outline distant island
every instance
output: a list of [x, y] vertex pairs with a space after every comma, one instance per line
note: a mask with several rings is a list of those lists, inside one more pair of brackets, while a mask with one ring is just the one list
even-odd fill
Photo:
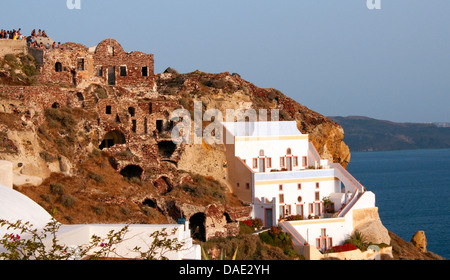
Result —
[[431, 149], [450, 148], [450, 123], [400, 123], [384, 120], [380, 120], [362, 116], [350, 116], [346, 117], [336, 116], [327, 117], [343, 127], [344, 131], [344, 141], [349, 147], [351, 151], [383, 151], [396, 150], [419, 149]]

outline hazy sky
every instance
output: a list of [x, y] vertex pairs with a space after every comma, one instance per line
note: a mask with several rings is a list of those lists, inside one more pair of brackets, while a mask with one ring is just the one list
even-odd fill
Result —
[[208, 0], [81, 0], [81, 10], [67, 9], [66, 0], [0, 0], [0, 28], [5, 29], [21, 28], [28, 35], [33, 28], [44, 29], [55, 41], [81, 43], [90, 47], [109, 37], [119, 41], [126, 51], [141, 51], [155, 54], [155, 72], [162, 72], [169, 66], [183, 73], [198, 70], [214, 73], [224, 72], [239, 73], [241, 77], [261, 87], [278, 89], [300, 103], [326, 116], [364, 115], [374, 118], [405, 122], [450, 122], [450, 0], [381, 0], [381, 10], [368, 10], [365, 0], [286, 0], [278, 1], [252, 0], [228, 1]]

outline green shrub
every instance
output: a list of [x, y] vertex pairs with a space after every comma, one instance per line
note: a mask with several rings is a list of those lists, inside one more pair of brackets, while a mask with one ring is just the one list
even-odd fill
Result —
[[94, 173], [90, 173], [89, 176], [89, 177], [97, 182], [102, 183], [100, 182], [104, 182], [104, 179], [102, 175]]
[[65, 193], [65, 189], [64, 185], [63, 185], [59, 183], [55, 183], [50, 185], [50, 191], [52, 194], [63, 195]]
[[106, 210], [105, 209], [103, 206], [99, 205], [98, 205], [94, 207], [93, 210], [95, 214], [99, 215], [99, 216], [104, 214]]
[[74, 196], [70, 195], [62, 195], [61, 200], [62, 205], [66, 207], [67, 208], [72, 208], [74, 206], [77, 201], [77, 200]]

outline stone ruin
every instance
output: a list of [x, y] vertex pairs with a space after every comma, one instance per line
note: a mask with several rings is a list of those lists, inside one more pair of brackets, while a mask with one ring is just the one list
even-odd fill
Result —
[[[40, 64], [39, 84], [32, 86], [12, 86], [0, 85], [0, 93], [8, 100], [14, 99], [22, 101], [23, 115], [28, 116], [25, 121], [32, 121], [36, 128], [46, 120], [43, 113], [48, 108], [68, 107], [73, 108], [83, 108], [90, 112], [95, 112], [98, 116], [96, 122], [85, 120], [84, 129], [90, 134], [96, 148], [111, 154], [111, 164], [122, 176], [130, 178], [135, 177], [154, 180], [146, 170], [158, 170], [163, 162], [177, 166], [183, 147], [172, 142], [170, 133], [173, 126], [170, 115], [173, 110], [180, 107], [177, 96], [159, 94], [156, 81], [158, 77], [154, 72], [154, 55], [140, 52], [125, 52], [122, 47], [115, 39], [105, 39], [96, 46], [90, 48], [76, 43], [66, 43], [55, 49], [35, 50], [29, 52]], [[204, 220], [197, 218], [203, 214], [193, 217], [193, 225], [198, 225], [200, 220], [207, 232], [202, 236], [207, 239], [227, 232], [224, 228], [232, 225], [226, 221], [223, 211], [203, 210]], [[159, 193], [167, 192], [171, 187], [168, 183], [170, 179], [159, 179], [154, 182]], [[19, 108], [7, 102], [0, 102], [0, 112], [12, 112]], [[236, 222], [234, 229], [227, 231], [236, 233]], [[245, 210], [245, 218], [250, 214]]]

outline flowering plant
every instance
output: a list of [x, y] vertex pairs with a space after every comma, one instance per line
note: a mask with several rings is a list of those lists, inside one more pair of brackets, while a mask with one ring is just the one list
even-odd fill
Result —
[[338, 245], [333, 247], [325, 252], [326, 253], [334, 253], [343, 252], [355, 250], [358, 248], [353, 244], [351, 243], [345, 243], [342, 245]]
[[258, 218], [254, 218], [256, 219], [250, 219], [242, 221], [241, 223], [246, 225], [254, 229], [258, 229], [262, 227], [262, 220]]

